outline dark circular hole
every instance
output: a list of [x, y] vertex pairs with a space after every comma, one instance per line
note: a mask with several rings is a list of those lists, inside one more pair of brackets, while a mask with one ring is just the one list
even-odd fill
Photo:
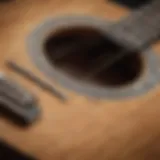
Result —
[[[117, 62], [108, 69], [105, 68], [97, 73], [95, 76], [94, 73], [100, 66], [107, 63], [116, 55], [120, 54], [124, 49], [107, 38], [106, 35], [99, 30], [91, 27], [76, 27], [74, 28], [68, 28], [60, 29], [48, 37], [44, 43], [44, 52], [47, 59], [52, 66], [56, 67], [66, 73], [73, 78], [87, 82], [95, 84], [108, 86], [115, 87], [129, 84], [133, 82], [141, 75], [143, 68], [143, 61], [141, 55], [138, 53], [130, 54], [126, 56]], [[94, 76], [89, 76], [90, 78], [86, 78], [87, 76], [93, 74]]]

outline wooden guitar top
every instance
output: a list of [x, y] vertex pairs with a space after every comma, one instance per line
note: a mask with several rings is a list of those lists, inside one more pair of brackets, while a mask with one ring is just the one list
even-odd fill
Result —
[[[147, 93], [133, 98], [118, 100], [113, 100], [88, 98], [73, 91], [64, 88], [56, 82], [52, 81], [44, 76], [36, 67], [32, 62], [27, 53], [26, 44], [26, 39], [31, 32], [42, 22], [49, 17], [55, 17], [70, 14], [74, 15], [76, 14], [99, 17], [111, 21], [115, 21], [126, 15], [129, 12], [125, 9], [103, 0], [55, 0], [16, 0], [16, 1], [0, 4], [0, 64], [1, 70], [20, 82], [35, 93], [39, 97], [42, 114], [40, 119], [33, 126], [24, 129], [16, 126], [10, 123], [6, 119], [0, 118], [0, 137], [5, 139], [10, 143], [25, 152], [31, 154], [41, 160], [128, 160], [155, 160], [160, 159], [160, 100], [160, 85], [158, 85]], [[68, 99], [68, 103], [63, 103], [58, 100], [46, 92], [40, 89], [28, 81], [7, 69], [5, 65], [5, 60], [13, 60], [24, 67], [32, 71], [37, 75], [53, 84], [67, 95]], [[156, 53], [160, 53], [160, 46], [157, 42], [155, 46]]]

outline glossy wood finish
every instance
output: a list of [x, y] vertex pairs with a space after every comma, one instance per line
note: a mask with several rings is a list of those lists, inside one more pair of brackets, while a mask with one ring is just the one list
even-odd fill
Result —
[[[39, 96], [41, 105], [43, 112], [41, 118], [37, 123], [30, 127], [25, 129], [20, 128], [8, 122], [7, 120], [0, 118], [0, 137], [4, 138], [11, 143], [22, 150], [33, 155], [42, 160], [128, 160], [155, 160], [160, 159], [160, 106], [160, 98], [160, 86], [158, 86], [149, 93], [145, 95], [127, 100], [115, 101], [88, 99], [86, 97], [60, 87], [57, 82], [51, 82], [65, 93], [69, 97], [69, 101], [65, 105], [44, 91], [38, 88], [28, 81], [8, 70], [5, 66], [5, 60], [12, 59], [21, 65], [31, 70], [36, 74], [50, 82], [50, 80], [45, 78], [43, 74], [34, 66], [27, 54], [26, 44], [25, 42], [28, 35], [39, 23], [43, 22], [46, 18], [69, 14], [83, 14], [106, 18], [106, 20], [116, 20], [127, 14], [127, 10], [119, 7], [103, 0], [31, 0], [16, 0], [13, 2], [0, 4], [0, 66], [2, 71], [4, 71], [30, 89]], [[157, 44], [155, 48], [160, 54], [160, 45]]]

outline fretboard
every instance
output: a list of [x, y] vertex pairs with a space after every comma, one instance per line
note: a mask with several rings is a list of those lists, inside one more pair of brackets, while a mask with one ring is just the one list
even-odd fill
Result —
[[139, 9], [139, 10], [133, 12], [131, 15], [117, 23], [112, 25], [111, 26], [108, 31], [109, 36], [113, 39], [117, 41], [117, 42], [125, 47], [129, 47], [129, 49], [133, 48], [140, 48], [146, 45], [148, 45], [152, 43], [152, 41], [159, 37], [160, 33], [160, 0], [153, 0], [152, 2], [144, 7]]

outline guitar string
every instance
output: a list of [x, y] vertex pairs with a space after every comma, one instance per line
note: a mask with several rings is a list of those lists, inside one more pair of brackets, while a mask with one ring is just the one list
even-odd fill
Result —
[[[89, 79], [95, 76], [99, 73], [103, 71], [105, 68], [105, 71], [111, 67], [116, 63], [122, 59], [126, 56], [130, 54], [135, 54], [133, 53], [141, 52], [144, 50], [156, 40], [157, 40], [158, 36], [157, 32], [160, 28], [159, 24], [160, 18], [160, 14], [157, 14], [157, 10], [158, 11], [160, 12], [160, 8], [158, 8], [160, 5], [160, 1], [158, 0], [154, 0], [152, 3], [143, 7], [138, 10], [134, 11], [134, 13], [130, 16], [121, 21], [120, 22], [110, 26], [112, 34], [113, 32], [114, 34], [114, 26], [118, 28], [122, 26], [126, 28], [125, 23], [130, 26], [126, 26], [128, 27], [132, 26], [132, 29], [136, 29], [135, 24], [134, 26], [132, 25], [134, 20], [135, 20], [136, 24], [140, 22], [141, 22], [146, 29], [147, 30], [142, 32], [145, 33], [147, 32], [150, 36], [146, 37], [150, 40], [148, 42], [142, 43], [141, 41], [141, 47], [133, 49], [126, 49], [121, 52], [117, 55], [109, 59], [109, 61], [105, 56], [103, 57], [102, 55], [102, 63], [96, 68], [95, 69], [93, 68], [91, 73], [85, 76], [85, 79]], [[64, 48], [64, 51], [68, 50], [66, 51], [68, 52], [60, 52], [63, 53], [63, 54], [57, 57], [56, 57], [55, 61], [61, 59], [67, 55], [71, 53], [69, 52], [76, 46], [75, 44], [73, 45], [72, 43], [71, 47]], [[131, 35], [135, 36], [135, 32], [137, 35], [137, 30], [130, 32], [130, 36]], [[82, 51], [86, 49], [86, 45], [84, 42], [85, 46], [83, 48], [82, 46], [84, 45], [79, 46], [81, 47], [80, 50]], [[99, 40], [98, 41], [98, 45], [97, 45], [90, 50], [93, 50], [100, 45]], [[146, 41], [146, 39], [141, 39], [144, 41]], [[150, 21], [153, 20], [151, 25]], [[140, 26], [141, 28], [145, 29], [144, 28]], [[143, 24], [148, 24], [146, 25]]]
[[[156, 27], [156, 31], [151, 27], [148, 28], [154, 31], [149, 34], [153, 37], [149, 39], [146, 43], [142, 43], [142, 46], [139, 48], [134, 49], [136, 50], [129, 50], [131, 51], [125, 50], [124, 50], [116, 56], [105, 63], [105, 62], [103, 63], [90, 74], [86, 76], [86, 79], [89, 79], [95, 76], [99, 73], [103, 71], [105, 68], [105, 72], [106, 71], [116, 63], [122, 59], [126, 56], [130, 54], [133, 54], [138, 52], [142, 52], [155, 41], [158, 39], [158, 35], [157, 32], [160, 28], [159, 23], [160, 25], [160, 15], [157, 20], [155, 17], [155, 22], [158, 22], [153, 26], [159, 26], [157, 27]], [[151, 11], [149, 10], [150, 12], [156, 16], [158, 14], [155, 11], [159, 10], [157, 9], [160, 5], [155, 4], [153, 3], [149, 9], [151, 9]], [[144, 16], [141, 18], [145, 17], [146, 13], [146, 12], [141, 11], [143, 12], [140, 13]], [[148, 9], [148, 6], [144, 8], [144, 10]], [[105, 60], [105, 57], [102, 58]], [[157, 0], [156, 0], [156, 4], [157, 2]], [[153, 17], [153, 15], [150, 16]], [[159, 2], [158, 4], [160, 4]], [[156, 9], [155, 7], [156, 5]], [[137, 11], [136, 13], [138, 13]], [[143, 15], [144, 13], [145, 15]]]

